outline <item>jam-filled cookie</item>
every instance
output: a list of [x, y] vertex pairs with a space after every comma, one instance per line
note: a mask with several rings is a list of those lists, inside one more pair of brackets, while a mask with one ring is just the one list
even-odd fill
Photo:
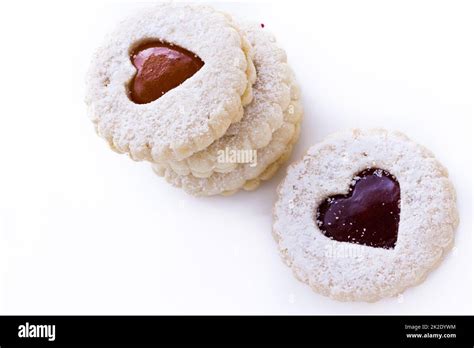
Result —
[[292, 73], [287, 63], [286, 54], [277, 44], [273, 35], [256, 23], [239, 23], [239, 27], [254, 49], [254, 56], [253, 60], [258, 73], [258, 77], [253, 88], [254, 99], [245, 109], [244, 115], [241, 121], [231, 125], [224, 136], [217, 140], [207, 148], [181, 161], [170, 161], [170, 166], [178, 175], [185, 175], [192, 174], [197, 177], [210, 177], [214, 172], [227, 173], [237, 168], [238, 164], [230, 162], [219, 162], [219, 154], [223, 151], [242, 151], [257, 150], [266, 146], [270, 143], [274, 131], [281, 127], [283, 123], [283, 113], [288, 107], [291, 99]]
[[303, 159], [289, 168], [286, 177], [278, 189], [278, 199], [274, 207], [274, 219], [273, 232], [284, 260], [293, 270], [296, 277], [309, 285], [317, 292], [335, 299], [346, 301], [375, 301], [381, 298], [399, 294], [409, 287], [419, 284], [441, 261], [453, 244], [455, 229], [458, 223], [455, 193], [445, 168], [436, 160], [431, 152], [399, 133], [379, 130], [355, 130], [338, 133], [311, 147]]
[[107, 140], [113, 149], [121, 153], [129, 153], [133, 159], [160, 162], [183, 159], [205, 148], [225, 133], [231, 123], [239, 121], [243, 115], [243, 109], [252, 99], [251, 87], [255, 79], [255, 70], [251, 58], [251, 47], [228, 16], [204, 6], [167, 3], [138, 13], [122, 22], [95, 54], [88, 74], [86, 99], [91, 117], [99, 134]]
[[[276, 95], [288, 95], [289, 101], [283, 111], [282, 125], [272, 133], [270, 142], [265, 146], [255, 151], [255, 161], [247, 163], [238, 163], [231, 171], [224, 173], [214, 172], [209, 176], [200, 178], [190, 173], [182, 175], [168, 165], [154, 164], [153, 168], [157, 174], [165, 177], [167, 181], [177, 187], [181, 187], [187, 192], [194, 195], [202, 195], [231, 194], [240, 189], [251, 190], [257, 188], [261, 180], [267, 180], [273, 175], [278, 167], [289, 157], [293, 144], [298, 140], [300, 123], [303, 111], [300, 101], [300, 93], [293, 75], [287, 66], [283, 70], [265, 65], [273, 63], [274, 58], [269, 59], [268, 54], [272, 52], [279, 55], [281, 50], [269, 50], [268, 45], [276, 48], [273, 37], [263, 32], [260, 26], [251, 25], [245, 28], [246, 35], [253, 38], [252, 42], [257, 43], [254, 47], [255, 52], [254, 62], [257, 67], [257, 80], [254, 86], [254, 98], [251, 104], [245, 108], [244, 119], [251, 123], [253, 119], [258, 119], [262, 110], [269, 106], [268, 99], [279, 107], [271, 109], [278, 114], [280, 110], [280, 104], [276, 104], [271, 94], [273, 90]], [[280, 73], [284, 71], [286, 83], [282, 81]], [[288, 83], [288, 88], [283, 86]]]

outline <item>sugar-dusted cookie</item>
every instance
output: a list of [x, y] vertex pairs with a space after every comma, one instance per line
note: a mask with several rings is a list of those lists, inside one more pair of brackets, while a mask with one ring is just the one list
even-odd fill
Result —
[[261, 180], [267, 180], [272, 177], [275, 172], [290, 155], [293, 145], [299, 137], [300, 123], [302, 115], [302, 109], [299, 99], [295, 99], [290, 104], [284, 115], [285, 121], [281, 127], [273, 133], [272, 139], [266, 147], [256, 150], [256, 162], [243, 163], [239, 164], [232, 172], [226, 173], [215, 173], [207, 178], [198, 178], [191, 174], [185, 175], [179, 175], [168, 166], [163, 166], [159, 164], [153, 164], [154, 171], [160, 176], [164, 176], [167, 181], [176, 187], [180, 187], [190, 194], [200, 196], [207, 196], [220, 194], [225, 195], [229, 195], [234, 193], [241, 189], [252, 190], [258, 187]]
[[231, 151], [235, 150], [244, 151], [256, 150], [267, 146], [271, 140], [273, 132], [282, 126], [283, 120], [283, 112], [289, 107], [292, 73], [287, 63], [286, 54], [277, 44], [273, 35], [256, 23], [243, 23], [238, 25], [252, 46], [254, 53], [254, 63], [258, 74], [253, 90], [254, 99], [245, 109], [244, 115], [241, 121], [231, 125], [224, 136], [214, 142], [207, 148], [181, 161], [171, 161], [170, 166], [177, 174], [184, 175], [192, 174], [197, 177], [210, 177], [214, 172], [227, 173], [235, 169], [238, 164], [230, 162], [224, 163], [219, 161], [219, 154], [223, 151]]
[[95, 54], [88, 74], [86, 100], [91, 118], [96, 125], [98, 133], [108, 141], [112, 148], [121, 153], [129, 153], [133, 159], [157, 162], [182, 159], [205, 148], [225, 133], [231, 123], [239, 121], [243, 114], [243, 107], [252, 100], [251, 86], [256, 78], [251, 58], [251, 47], [228, 16], [205, 6], [166, 3], [141, 11], [122, 22]]
[[355, 130], [337, 133], [310, 148], [303, 159], [289, 167], [286, 177], [279, 187], [277, 200], [274, 207], [274, 219], [273, 232], [284, 260], [293, 270], [296, 277], [311, 286], [316, 292], [342, 301], [375, 301], [384, 297], [397, 295], [409, 287], [419, 284], [441, 261], [453, 244], [454, 232], [458, 222], [455, 193], [446, 170], [434, 157], [432, 153], [400, 133], [378, 130]]
[[[285, 64], [285, 68], [281, 71], [287, 80], [289, 96], [290, 100], [283, 112], [282, 125], [272, 133], [270, 142], [265, 146], [257, 150], [246, 147], [237, 151], [248, 153], [250, 151], [255, 154], [255, 160], [247, 163], [238, 163], [234, 161], [217, 160], [224, 165], [231, 163], [233, 170], [225, 173], [215, 172], [208, 177], [200, 178], [191, 173], [179, 175], [176, 168], [171, 168], [170, 164], [154, 164], [153, 169], [159, 175], [165, 177], [167, 181], [177, 187], [181, 187], [187, 192], [194, 195], [203, 196], [220, 194], [227, 195], [234, 193], [240, 189], [251, 190], [257, 188], [261, 180], [267, 180], [275, 173], [278, 168], [290, 155], [293, 145], [297, 140], [299, 136], [300, 123], [303, 111], [300, 101], [300, 92], [293, 74]], [[268, 53], [267, 46], [275, 44], [272, 36], [265, 33], [256, 25], [247, 25], [245, 29], [246, 34], [253, 37], [254, 42], [260, 42], [254, 48], [255, 53], [254, 62], [257, 67], [257, 81], [254, 87], [254, 99], [251, 105], [246, 107], [244, 119], [258, 119], [263, 107], [268, 106], [267, 97], [273, 100], [270, 95], [272, 90], [277, 94], [286, 95], [286, 89], [280, 79], [279, 74], [265, 75], [270, 71], [275, 72], [275, 70], [263, 66], [259, 59], [263, 59], [261, 54], [260, 47]], [[274, 53], [280, 56], [281, 51], [277, 48]], [[268, 81], [268, 84], [258, 84], [261, 80]], [[225, 148], [220, 150], [219, 156], [225, 151]], [[269, 82], [275, 78], [277, 83]], [[255, 115], [247, 115], [247, 113], [255, 113]]]

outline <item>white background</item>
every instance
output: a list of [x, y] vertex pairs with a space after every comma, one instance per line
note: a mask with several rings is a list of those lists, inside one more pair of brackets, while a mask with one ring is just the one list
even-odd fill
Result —
[[383, 127], [400, 130], [431, 149], [447, 167], [457, 190], [461, 223], [457, 231], [455, 249], [421, 286], [407, 290], [402, 297], [386, 299], [373, 304], [337, 302], [318, 295], [296, 280], [280, 259], [271, 234], [271, 211], [277, 185], [284, 176], [283, 171], [255, 192], [238, 194], [232, 197], [194, 198], [156, 178], [146, 163], [136, 163], [109, 150], [104, 141], [97, 137], [87, 117], [83, 100], [85, 71], [94, 48], [121, 17], [143, 4], [103, 1], [2, 1], [0, 7], [1, 63], [0, 108], [0, 314], [410, 314], [474, 314], [472, 278], [472, 127], [474, 87], [473, 8], [468, 1], [343, 1], [305, 2], [291, 1], [254, 4], [228, 3], [214, 6], [265, 24], [265, 29], [274, 32], [287, 53], [302, 88], [306, 113], [301, 138], [291, 160], [301, 157], [306, 148], [332, 132], [352, 127]]

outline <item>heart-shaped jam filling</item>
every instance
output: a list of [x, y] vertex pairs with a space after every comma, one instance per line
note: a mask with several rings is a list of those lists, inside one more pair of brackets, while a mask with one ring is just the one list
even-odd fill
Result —
[[390, 249], [395, 247], [397, 239], [400, 214], [400, 186], [396, 178], [385, 170], [375, 168], [362, 171], [355, 176], [348, 194], [331, 196], [321, 203], [316, 213], [316, 222], [324, 235], [334, 240], [365, 245], [375, 247]]
[[165, 93], [181, 84], [200, 70], [204, 63], [197, 55], [181, 47], [160, 41], [146, 42], [134, 49], [130, 56], [130, 58], [137, 71], [129, 86], [129, 92], [130, 98], [134, 103], [141, 104], [149, 103], [159, 98]]

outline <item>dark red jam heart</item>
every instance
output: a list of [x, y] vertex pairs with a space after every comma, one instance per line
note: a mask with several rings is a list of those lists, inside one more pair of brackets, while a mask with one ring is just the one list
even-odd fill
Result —
[[132, 52], [130, 57], [133, 64], [137, 69], [137, 73], [131, 82], [129, 88], [130, 99], [135, 103], [140, 104], [144, 104], [149, 103], [159, 98], [165, 93], [181, 84], [200, 70], [204, 63], [198, 56], [191, 52], [178, 46], [159, 41], [153, 41], [140, 45]]
[[385, 170], [375, 168], [365, 170], [359, 173], [355, 177], [348, 194], [331, 196], [320, 204], [316, 213], [316, 222], [324, 235], [334, 240], [365, 245], [375, 247], [390, 249], [395, 247], [397, 239], [400, 214], [400, 187], [396, 178]]

